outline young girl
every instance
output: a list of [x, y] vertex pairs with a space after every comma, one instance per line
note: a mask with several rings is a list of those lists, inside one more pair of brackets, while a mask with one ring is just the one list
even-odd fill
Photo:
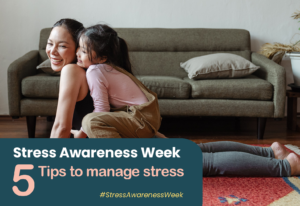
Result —
[[[157, 132], [161, 122], [157, 98], [156, 94], [149, 90], [139, 81], [132, 75], [127, 46], [124, 40], [118, 36], [116, 32], [111, 28], [105, 25], [96, 25], [83, 30], [80, 36], [79, 47], [77, 53], [78, 62], [77, 63], [80, 67], [87, 68], [86, 76], [92, 98], [94, 102], [94, 112], [85, 116], [82, 122], [83, 130], [76, 131], [72, 130], [75, 138], [85, 138], [87, 135], [92, 138], [149, 137], [153, 137], [155, 134], [164, 136]], [[203, 154], [203, 176], [227, 175], [234, 176], [288, 176], [300, 174], [300, 158], [296, 155], [285, 150], [284, 146], [278, 143], [273, 143], [271, 147], [265, 148], [247, 145], [235, 142], [214, 142], [197, 145], [201, 148]]]
[[77, 51], [77, 65], [84, 68], [88, 68], [86, 76], [90, 91], [94, 104], [94, 111], [86, 116], [83, 121], [83, 127], [80, 131], [72, 130], [75, 138], [84, 138], [87, 136], [90, 138], [108, 138], [133, 137], [140, 138], [153, 137], [155, 134], [160, 137], [165, 136], [157, 132], [161, 123], [161, 119], [158, 104], [157, 95], [148, 89], [138, 80], [133, 75], [131, 69], [131, 64], [129, 60], [128, 49], [125, 41], [119, 37], [113, 29], [106, 25], [99, 24], [85, 29], [79, 34], [79, 47]]

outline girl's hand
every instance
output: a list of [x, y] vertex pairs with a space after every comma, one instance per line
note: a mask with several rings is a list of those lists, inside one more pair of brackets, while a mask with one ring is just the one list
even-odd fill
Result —
[[74, 138], [85, 138], [88, 136], [81, 130], [71, 130], [71, 132], [74, 136]]

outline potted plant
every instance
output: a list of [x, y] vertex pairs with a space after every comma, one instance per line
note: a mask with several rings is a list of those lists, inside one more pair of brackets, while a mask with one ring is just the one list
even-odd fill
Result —
[[[264, 44], [260, 50], [260, 53], [264, 55], [268, 58], [271, 59], [277, 63], [280, 64], [284, 55], [289, 56], [291, 59], [292, 68], [293, 72], [294, 80], [295, 83], [288, 86], [292, 86], [299, 87], [300, 89], [300, 41], [299, 39], [296, 43], [288, 45], [279, 43], [276, 43], [272, 44], [268, 43]], [[292, 17], [295, 19], [300, 19], [300, 11], [297, 12], [296, 11]]]

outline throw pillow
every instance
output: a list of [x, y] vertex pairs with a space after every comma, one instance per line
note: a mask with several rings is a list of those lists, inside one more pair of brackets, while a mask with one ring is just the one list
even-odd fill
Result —
[[193, 58], [183, 63], [181, 61], [180, 66], [188, 73], [188, 77], [195, 80], [198, 79], [207, 79], [228, 78], [237, 78], [244, 77], [251, 74], [261, 67], [255, 65], [249, 61], [242, 57], [234, 54], [224, 53], [218, 53], [216, 54], [212, 54]]
[[49, 59], [46, 60], [39, 65], [38, 64], [37, 69], [41, 69], [44, 72], [48, 74], [56, 76], [60, 76], [60, 71], [58, 72], [54, 71], [51, 67], [51, 63]]

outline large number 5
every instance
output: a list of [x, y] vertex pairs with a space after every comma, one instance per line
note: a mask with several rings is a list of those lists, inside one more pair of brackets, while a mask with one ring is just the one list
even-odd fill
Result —
[[14, 182], [18, 182], [18, 181], [23, 179], [27, 180], [28, 184], [28, 188], [27, 190], [23, 192], [19, 190], [17, 186], [13, 186], [13, 188], [12, 188], [15, 194], [19, 196], [26, 196], [30, 195], [33, 191], [35, 187], [35, 183], [33, 179], [28, 175], [20, 175], [20, 170], [31, 170], [35, 167], [31, 164], [18, 164], [17, 166], [16, 164], [13, 180]]

